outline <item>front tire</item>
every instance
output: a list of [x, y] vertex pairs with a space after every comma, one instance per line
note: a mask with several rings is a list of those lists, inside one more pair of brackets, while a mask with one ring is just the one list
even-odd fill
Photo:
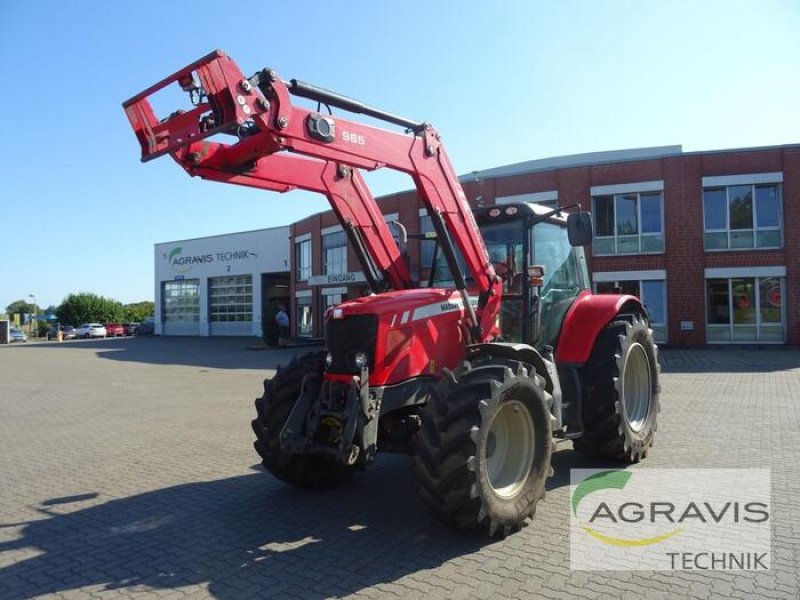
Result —
[[255, 401], [257, 416], [252, 422], [252, 427], [257, 437], [254, 447], [262, 459], [262, 463], [266, 470], [280, 480], [299, 487], [318, 488], [330, 488], [349, 481], [352, 477], [353, 469], [337, 463], [331, 458], [309, 454], [291, 454], [283, 451], [280, 442], [280, 434], [300, 393], [305, 378], [309, 385], [319, 385], [324, 367], [325, 352], [307, 353], [300, 358], [294, 357], [286, 367], [279, 366], [275, 377], [264, 380], [264, 394]]
[[544, 380], [528, 365], [513, 360], [489, 360], [473, 365], [467, 362], [454, 372], [446, 370], [421, 413], [422, 426], [414, 440], [414, 467], [420, 496], [434, 515], [444, 522], [461, 530], [477, 529], [492, 536], [499, 530], [503, 536], [519, 528], [534, 514], [537, 502], [545, 496], [545, 478], [553, 473], [550, 463], [552, 448], [551, 396], [544, 390]]
[[584, 435], [573, 442], [575, 448], [587, 455], [635, 463], [646, 457], [652, 444], [657, 425], [657, 415], [660, 410], [659, 366], [657, 356], [657, 348], [646, 320], [637, 315], [619, 315], [598, 336], [591, 357], [584, 367], [583, 380], [583, 411]]

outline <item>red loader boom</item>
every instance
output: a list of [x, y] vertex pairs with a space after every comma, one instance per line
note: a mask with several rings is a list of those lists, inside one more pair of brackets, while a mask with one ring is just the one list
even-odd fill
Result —
[[[264, 69], [248, 79], [228, 56], [217, 50], [126, 101], [123, 106], [142, 148], [143, 162], [169, 153], [190, 174], [213, 180], [281, 192], [297, 188], [326, 194], [333, 209], [350, 235], [371, 285], [376, 286], [381, 276], [396, 290], [411, 288], [410, 276], [396, 244], [376, 204], [356, 169], [390, 168], [410, 174], [442, 240], [449, 235], [460, 251], [481, 297], [480, 323], [469, 301], [463, 277], [446, 243], [442, 245], [468, 313], [473, 341], [489, 341], [502, 296], [501, 280], [495, 273], [462, 188], [448, 158], [438, 133], [431, 125], [412, 121], [369, 107], [351, 99], [296, 80], [282, 81], [274, 70]], [[398, 133], [293, 106], [290, 95], [300, 96], [405, 127], [409, 133]], [[147, 98], [174, 82], [193, 97], [195, 105], [190, 111], [178, 111], [159, 121]], [[234, 134], [240, 139], [230, 144], [207, 140], [216, 134]], [[289, 153], [304, 155], [313, 159], [300, 158]]]

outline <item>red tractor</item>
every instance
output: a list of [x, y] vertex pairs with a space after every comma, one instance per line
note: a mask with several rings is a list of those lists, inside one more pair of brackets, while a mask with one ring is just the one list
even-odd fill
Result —
[[[582, 245], [591, 242], [591, 216], [580, 211], [567, 215], [527, 203], [471, 210], [436, 130], [428, 123], [412, 121], [298, 80], [284, 81], [270, 68], [246, 78], [230, 58], [217, 50], [125, 102], [123, 106], [140, 143], [143, 162], [168, 153], [192, 176], [280, 192], [298, 188], [325, 194], [347, 234], [372, 293], [328, 309], [325, 320], [326, 351], [297, 358], [264, 382], [264, 395], [256, 400], [255, 445], [266, 469], [280, 480], [303, 487], [327, 487], [343, 483], [372, 462], [378, 449], [411, 454], [421, 496], [436, 516], [458, 528], [506, 534], [520, 527], [544, 495], [555, 438], [572, 439], [575, 448], [590, 455], [635, 462], [645, 457], [653, 441], [659, 404], [659, 365], [646, 311], [636, 296], [591, 294]], [[413, 282], [403, 253], [408, 236], [401, 224], [387, 225], [359, 170], [394, 169], [410, 174], [432, 221], [436, 243], [429, 281]], [[192, 106], [157, 119], [148, 97], [174, 82], [191, 97]], [[331, 106], [400, 126], [394, 131], [332, 115]], [[316, 101], [317, 111], [293, 105], [291, 95]]]

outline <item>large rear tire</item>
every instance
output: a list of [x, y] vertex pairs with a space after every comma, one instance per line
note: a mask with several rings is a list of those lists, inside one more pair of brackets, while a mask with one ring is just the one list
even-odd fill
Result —
[[420, 496], [435, 516], [460, 530], [478, 529], [492, 536], [499, 531], [503, 536], [522, 527], [525, 520], [534, 515], [537, 503], [545, 495], [545, 479], [552, 474], [551, 460], [552, 446], [551, 396], [545, 391], [545, 382], [530, 366], [517, 361], [489, 359], [475, 364], [465, 363], [455, 371], [444, 370], [440, 383], [433, 389], [428, 403], [421, 411], [422, 425], [414, 440], [414, 467]]
[[658, 354], [648, 322], [638, 315], [618, 315], [598, 336], [592, 354], [583, 371], [583, 412], [584, 434], [573, 442], [574, 447], [587, 455], [635, 463], [646, 457], [652, 444], [657, 425], [657, 416], [660, 409], [660, 395]]
[[325, 352], [307, 353], [299, 359], [295, 356], [287, 366], [278, 368], [277, 374], [273, 378], [264, 380], [264, 394], [255, 401], [257, 416], [252, 422], [252, 427], [257, 437], [254, 447], [262, 459], [262, 463], [266, 470], [280, 480], [299, 487], [322, 488], [333, 487], [351, 480], [353, 469], [337, 463], [329, 457], [306, 454], [291, 454], [283, 451], [280, 442], [280, 433], [299, 395], [305, 378], [306, 385], [320, 385], [322, 373], [324, 369]]

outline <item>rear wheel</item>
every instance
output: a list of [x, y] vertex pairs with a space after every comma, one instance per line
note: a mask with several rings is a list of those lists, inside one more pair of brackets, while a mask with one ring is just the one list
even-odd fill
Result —
[[583, 411], [584, 435], [573, 442], [575, 448], [589, 455], [636, 463], [645, 458], [652, 444], [657, 425], [657, 415], [660, 409], [659, 367], [657, 357], [657, 348], [646, 320], [638, 315], [620, 315], [602, 331], [595, 343], [591, 357], [584, 367], [583, 382]]
[[544, 379], [535, 374], [531, 366], [512, 360], [486, 360], [475, 364], [466, 363], [454, 372], [445, 370], [428, 403], [421, 411], [422, 426], [414, 440], [414, 468], [421, 498], [439, 519], [461, 530], [478, 529], [493, 535], [499, 530], [504, 536], [521, 527], [525, 520], [534, 514], [537, 502], [544, 497], [545, 478], [553, 473], [550, 464], [552, 449], [551, 398], [544, 388]]
[[280, 442], [280, 434], [299, 395], [303, 384], [319, 386], [324, 368], [324, 352], [306, 354], [300, 358], [294, 357], [287, 366], [278, 368], [277, 374], [273, 378], [264, 380], [264, 394], [256, 400], [257, 417], [252, 422], [252, 427], [257, 437], [254, 446], [262, 459], [262, 463], [266, 470], [282, 481], [301, 487], [328, 488], [349, 481], [352, 477], [353, 469], [339, 464], [330, 458], [308, 454], [291, 454], [283, 451]]

